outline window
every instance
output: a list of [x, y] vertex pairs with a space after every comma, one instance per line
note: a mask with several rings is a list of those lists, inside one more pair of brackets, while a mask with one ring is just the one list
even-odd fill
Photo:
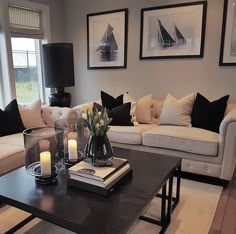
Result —
[[10, 29], [12, 50], [12, 54], [14, 73], [15, 91], [16, 97], [19, 103], [29, 103], [40, 98], [41, 98], [44, 103], [44, 92], [42, 78], [41, 59], [40, 50], [43, 38], [44, 38], [41, 15], [41, 10], [37, 9], [13, 5], [9, 5], [9, 15]]
[[[8, 0], [4, 1], [0, 0], [0, 23], [1, 27], [0, 40], [0, 105], [5, 106], [13, 99], [17, 97], [21, 103], [32, 102], [33, 99], [40, 98], [44, 104], [49, 100], [45, 97], [50, 93], [50, 89], [43, 88], [41, 62], [41, 44], [50, 42], [50, 17], [48, 4], [41, 4], [26, 0]], [[24, 81], [28, 79], [30, 85], [20, 84], [20, 75]], [[28, 40], [26, 44], [24, 40]]]
[[24, 38], [11, 38], [14, 73], [16, 92], [16, 96], [19, 103], [29, 103], [35, 100], [42, 98], [42, 81], [41, 77], [42, 77], [41, 73], [40, 52], [39, 48], [42, 41], [38, 39]]

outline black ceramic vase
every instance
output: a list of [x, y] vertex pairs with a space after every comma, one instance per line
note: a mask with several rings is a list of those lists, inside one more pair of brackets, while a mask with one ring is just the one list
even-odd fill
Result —
[[103, 136], [98, 136], [90, 135], [88, 139], [88, 141], [85, 147], [85, 161], [90, 162], [94, 165], [93, 166], [99, 167], [108, 166], [112, 165], [113, 152], [112, 147], [108, 138], [106, 134]]

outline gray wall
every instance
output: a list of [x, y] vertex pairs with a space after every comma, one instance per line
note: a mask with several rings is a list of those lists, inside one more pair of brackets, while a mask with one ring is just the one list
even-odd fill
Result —
[[[139, 54], [140, 28], [140, 9], [146, 7], [173, 4], [183, 2], [188, 2], [188, 0], [160, 0], [156, 1], [152, 0], [121, 0], [117, 1], [105, 0], [64, 0], [66, 13], [65, 22], [66, 41], [74, 43], [74, 58], [75, 65], [76, 87], [70, 88], [73, 98], [73, 105], [75, 105], [99, 98], [100, 90], [106, 91], [114, 95], [127, 91], [137, 97], [147, 94], [152, 93], [155, 98], [165, 98], [166, 94], [170, 93], [179, 97], [194, 92], [199, 92], [211, 99], [215, 99], [226, 94], [231, 94], [231, 100], [236, 101], [236, 68], [232, 67], [219, 67], [218, 65], [223, 11], [223, 0], [208, 0], [208, 6], [204, 58], [202, 59], [183, 59], [161, 60], [155, 60], [139, 61]], [[114, 9], [127, 8], [129, 9], [128, 45], [128, 65], [127, 69], [113, 70], [87, 70], [87, 43], [86, 14]]]
[[42, 4], [50, 6], [49, 7], [50, 15], [50, 21], [51, 37], [51, 41], [54, 42], [64, 42], [64, 28], [65, 30], [64, 24], [65, 20], [63, 16], [64, 16], [64, 0], [31, 0], [29, 1]]

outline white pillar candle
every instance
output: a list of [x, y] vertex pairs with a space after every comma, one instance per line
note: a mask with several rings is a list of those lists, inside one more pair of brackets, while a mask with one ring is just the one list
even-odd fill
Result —
[[41, 171], [41, 175], [44, 176], [51, 176], [51, 153], [48, 151], [43, 151], [45, 152], [41, 152], [40, 155], [40, 159]]
[[69, 139], [68, 142], [68, 148], [69, 160], [74, 160], [78, 159], [77, 144], [77, 140], [71, 139]]

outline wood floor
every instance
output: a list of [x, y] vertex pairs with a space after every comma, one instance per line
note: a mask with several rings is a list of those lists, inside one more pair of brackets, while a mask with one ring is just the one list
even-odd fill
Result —
[[219, 234], [217, 233], [226, 234], [236, 234], [236, 169], [232, 180], [228, 185], [227, 188], [224, 189], [220, 198], [216, 211], [211, 227], [209, 231], [210, 234]]

